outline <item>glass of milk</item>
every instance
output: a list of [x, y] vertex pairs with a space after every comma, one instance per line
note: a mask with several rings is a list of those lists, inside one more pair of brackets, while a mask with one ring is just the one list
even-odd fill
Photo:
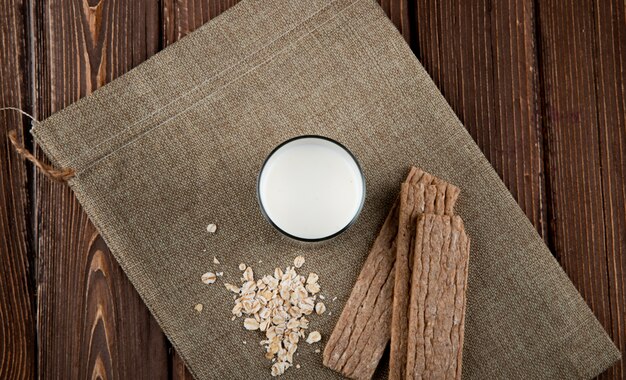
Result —
[[344, 231], [355, 222], [363, 206], [365, 198], [365, 179], [361, 168], [353, 154], [346, 147], [333, 140], [322, 136], [306, 135], [293, 138], [282, 143], [273, 150], [264, 162], [258, 178], [257, 193], [261, 211], [270, 224], [287, 237], [303, 242], [321, 242], [335, 237]]

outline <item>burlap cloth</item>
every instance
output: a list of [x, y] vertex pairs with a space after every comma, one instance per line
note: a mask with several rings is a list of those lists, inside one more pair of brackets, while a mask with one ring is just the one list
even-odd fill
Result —
[[[131, 281], [196, 378], [269, 378], [269, 365], [259, 344], [261, 333], [244, 331], [241, 321], [231, 322], [232, 297], [219, 282], [209, 287], [200, 281], [201, 274], [215, 267], [211, 261], [217, 255], [226, 280], [237, 284], [240, 274], [236, 267], [241, 262], [253, 264], [256, 274], [269, 273], [276, 266], [289, 266], [297, 254], [306, 256], [305, 270], [317, 272], [328, 300], [330, 314], [311, 319], [311, 326], [328, 338], [379, 227], [398, 193], [399, 185], [412, 163], [459, 186], [462, 190], [458, 206], [472, 240], [463, 378], [468, 379], [591, 378], [620, 358], [614, 345], [395, 28], [373, 0], [246, 0], [117, 80], [42, 122], [32, 133], [55, 165], [75, 168], [78, 174], [69, 184]], [[367, 199], [359, 221], [336, 240], [321, 246], [299, 247], [280, 237], [261, 216], [255, 196], [256, 176], [264, 158], [278, 143], [300, 134], [323, 134], [344, 143], [359, 159], [367, 178]], [[287, 370], [286, 378], [331, 379], [339, 376], [323, 367], [315, 345], [301, 344], [296, 360], [303, 368]], [[205, 232], [209, 222], [219, 225], [215, 235]], [[197, 302], [205, 305], [202, 314], [193, 310]]]

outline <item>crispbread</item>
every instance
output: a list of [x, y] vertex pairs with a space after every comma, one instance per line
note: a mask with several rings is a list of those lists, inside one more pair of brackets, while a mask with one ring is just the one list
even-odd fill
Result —
[[461, 379], [462, 348], [463, 344], [469, 252], [469, 239], [466, 235], [462, 219], [458, 216], [426, 214], [420, 216], [417, 224], [410, 298], [408, 340], [407, 347], [406, 379], [440, 378]]
[[[371, 378], [389, 340], [395, 281], [396, 241], [401, 200], [397, 198], [373, 245], [339, 319], [325, 347], [323, 358], [324, 365], [352, 379], [367, 379]], [[413, 166], [402, 186], [415, 186], [428, 189], [424, 198], [424, 208], [430, 210], [452, 210], [453, 204], [446, 203], [447, 191], [454, 195], [454, 189], [449, 190], [446, 182]]]
[[459, 193], [459, 188], [435, 177], [434, 177], [425, 183], [421, 181], [416, 185], [405, 183], [401, 185], [398, 231], [396, 242], [396, 256], [394, 286], [394, 294], [401, 295], [393, 298], [391, 329], [390, 370], [388, 378], [402, 380], [405, 376], [408, 329], [408, 314], [411, 273], [413, 258], [413, 245], [415, 238], [415, 228], [418, 217], [424, 213], [432, 213], [441, 215], [447, 212], [451, 213]]

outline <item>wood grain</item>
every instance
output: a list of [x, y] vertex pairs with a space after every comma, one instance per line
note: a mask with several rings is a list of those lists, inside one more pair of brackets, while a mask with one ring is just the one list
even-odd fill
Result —
[[448, 101], [540, 234], [547, 240], [547, 217], [543, 163], [542, 138], [538, 100], [537, 58], [534, 43], [534, 6], [532, 1], [498, 1], [418, 0], [411, 20], [417, 20], [416, 35], [413, 41], [413, 49]]
[[[15, 154], [5, 134], [11, 129], [18, 129], [20, 135], [24, 136], [24, 130], [30, 124], [14, 111], [0, 111], [0, 313], [0, 379], [27, 379], [35, 377], [35, 346], [36, 340], [32, 306], [34, 299], [32, 256], [30, 243], [31, 236], [28, 189], [28, 174], [26, 164]], [[28, 110], [28, 74], [25, 69], [27, 65], [26, 26], [26, 7], [22, 0], [10, 0], [0, 3], [0, 84], [0, 107], [11, 106]]]
[[240, 0], [162, 0], [163, 38], [164, 45], [169, 45], [179, 40], [202, 25], [234, 5]]
[[[609, 291], [608, 295], [611, 309], [611, 325], [608, 330], [622, 353], [623, 357], [626, 352], [626, 238], [626, 164], [626, 90], [623, 86], [626, 82], [626, 2], [614, 0], [610, 1], [596, 2], [594, 12], [596, 29], [595, 34], [596, 39], [594, 64], [600, 144], [600, 159], [602, 171], [604, 222], [605, 220], [605, 245], [607, 252]], [[626, 378], [626, 365], [623, 358], [620, 363], [602, 377], [607, 378]]]
[[[624, 274], [626, 269], [624, 232], [626, 228], [626, 218], [624, 183], [626, 138], [624, 131], [624, 68], [626, 33], [624, 2], [614, 1], [599, 2], [587, 1], [566, 2], [547, 1], [539, 3], [542, 67], [544, 90], [544, 122], [548, 144], [549, 183], [552, 214], [551, 233], [560, 262], [595, 314], [623, 352], [625, 347], [625, 319], [626, 311]], [[599, 378], [623, 378], [626, 374], [623, 360]]]
[[[38, 252], [38, 365], [40, 375], [56, 378], [135, 378], [166, 379], [169, 371], [166, 339], [154, 320], [68, 188], [63, 185], [52, 183], [38, 173], [35, 177], [37, 219], [36, 240]], [[33, 2], [37, 34], [34, 38], [38, 74], [34, 83], [36, 116], [42, 119], [84, 96], [135, 66], [157, 51], [159, 46], [158, 8], [150, 1], [93, 0], [80, 2], [65, 0], [56, 0], [44, 3]]]

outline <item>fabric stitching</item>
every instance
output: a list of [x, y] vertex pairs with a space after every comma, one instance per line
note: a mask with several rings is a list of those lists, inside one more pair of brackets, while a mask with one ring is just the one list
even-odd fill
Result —
[[[231, 81], [221, 86], [210, 94], [189, 105], [189, 106], [177, 113], [169, 117], [165, 120], [147, 129], [143, 132], [135, 136], [125, 143], [114, 150], [94, 160], [79, 171], [76, 172], [76, 177], [80, 177], [82, 174], [91, 169], [115, 153], [133, 144], [151, 132], [175, 119], [196, 106], [200, 103], [209, 99], [222, 89], [234, 83], [264, 65], [271, 62], [271, 61], [294, 44], [290, 44], [289, 46], [282, 49], [274, 54], [270, 57]], [[330, 19], [319, 25], [306, 34], [297, 39], [294, 43], [301, 41], [323, 26], [334, 20], [344, 12], [349, 9], [360, 0], [354, 0]], [[389, 87], [389, 82], [385, 84]]]
[[[176, 97], [168, 103], [152, 112], [143, 118], [137, 121], [130, 126], [95, 145], [92, 149], [99, 147], [117, 137], [135, 129], [143, 123], [162, 112], [183, 98], [191, 95], [202, 89], [212, 81], [216, 80], [233, 71], [236, 67], [253, 59], [284, 37], [294, 32], [304, 24], [328, 9], [340, 0], [334, 0], [329, 3], [293, 27], [249, 55], [195, 86], [184, 93]], [[270, 62], [289, 47], [289, 46], [279, 50], [260, 63], [253, 67], [234, 79], [226, 83], [193, 102], [179, 112], [163, 121], [150, 128], [131, 139], [139, 138], [145, 133], [164, 124], [217, 93], [222, 89], [244, 77], [266, 63]], [[297, 42], [309, 36], [311, 33], [334, 19], [340, 14], [354, 5], [358, 0], [354, 0], [335, 15], [294, 41]], [[121, 149], [125, 144], [116, 149]], [[84, 156], [75, 161], [81, 160]], [[105, 157], [103, 156], [95, 161]]]

